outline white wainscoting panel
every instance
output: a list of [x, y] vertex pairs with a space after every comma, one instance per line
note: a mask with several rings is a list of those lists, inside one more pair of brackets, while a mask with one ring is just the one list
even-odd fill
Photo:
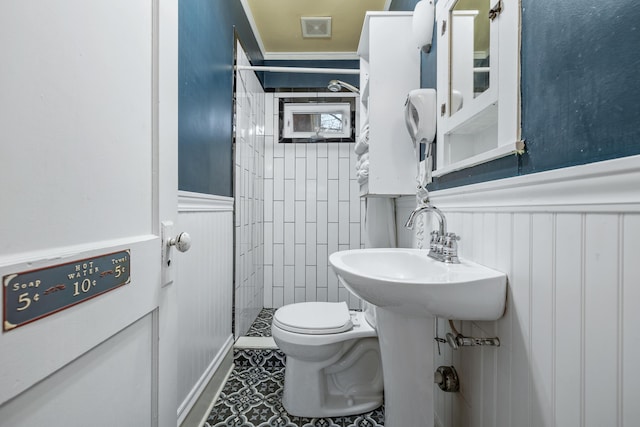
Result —
[[[640, 169], [640, 156], [628, 158], [432, 193], [431, 201], [446, 213], [449, 231], [459, 232], [461, 256], [508, 273], [509, 278], [506, 314], [496, 322], [455, 322], [463, 334], [500, 337], [501, 347], [462, 348], [454, 351], [444, 344], [436, 360], [438, 365], [454, 365], [460, 374], [461, 388], [460, 393], [445, 393], [436, 388], [435, 404], [438, 421], [445, 427], [504, 427], [635, 426], [640, 418], [640, 368], [638, 364], [640, 353], [640, 311], [637, 307], [640, 296], [640, 195], [637, 185]], [[449, 330], [447, 321], [439, 321], [438, 334], [443, 337]], [[557, 193], [567, 191], [566, 205]]]
[[[265, 93], [254, 72], [250, 70], [236, 71], [235, 110], [236, 123], [235, 128], [234, 162], [235, 228], [235, 323], [234, 330], [236, 338], [245, 334], [263, 307], [264, 247], [263, 215], [264, 211], [264, 187], [263, 183], [264, 165]], [[237, 65], [251, 65], [248, 58], [238, 41], [237, 46]]]
[[232, 312], [233, 272], [233, 198], [179, 192], [178, 220], [174, 229], [189, 233], [192, 239], [192, 246], [187, 253], [175, 253], [175, 281], [179, 286], [177, 292], [178, 296], [179, 342], [178, 352], [178, 394], [179, 416], [186, 416], [202, 388], [213, 374], [233, 342], [231, 326]]
[[621, 350], [618, 354], [618, 365], [620, 369], [618, 375], [621, 379], [618, 391], [620, 397], [618, 403], [620, 415], [617, 421], [624, 426], [631, 426], [637, 423], [640, 418], [640, 407], [638, 400], [640, 393], [640, 365], [638, 361], [640, 353], [640, 311], [637, 306], [640, 299], [640, 264], [639, 260], [640, 248], [640, 215], [626, 215], [622, 221], [624, 239], [622, 243], [622, 273], [620, 277], [622, 284], [619, 297], [620, 304], [618, 321], [620, 326], [618, 332], [618, 345]]

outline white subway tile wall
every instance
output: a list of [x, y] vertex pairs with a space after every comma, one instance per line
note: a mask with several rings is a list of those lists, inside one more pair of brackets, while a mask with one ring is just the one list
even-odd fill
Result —
[[[264, 307], [275, 308], [294, 302], [315, 301], [346, 301], [353, 308], [360, 308], [360, 300], [342, 287], [328, 262], [328, 255], [337, 250], [362, 247], [362, 208], [354, 168], [353, 143], [277, 143], [279, 94], [266, 93], [265, 100], [266, 123], [270, 124], [265, 130], [264, 165]], [[298, 95], [308, 97], [318, 95], [306, 93]], [[286, 97], [293, 97], [295, 93], [287, 93]]]
[[[264, 260], [274, 258], [272, 228], [266, 233], [263, 227], [264, 203], [265, 194], [271, 200], [274, 186], [264, 186], [264, 174], [273, 176], [274, 170], [271, 164], [265, 169], [265, 130], [273, 126], [265, 123], [266, 111], [271, 111], [273, 107], [265, 105], [265, 93], [254, 72], [245, 70], [236, 73], [236, 134], [234, 160], [235, 171], [234, 186], [235, 210], [235, 308], [235, 337], [244, 335], [263, 306], [264, 292]], [[239, 65], [250, 65], [248, 58], [238, 43], [237, 47], [238, 51], [237, 60]], [[273, 221], [274, 209], [270, 209], [268, 218]], [[264, 241], [269, 241], [268, 251], [264, 251]]]

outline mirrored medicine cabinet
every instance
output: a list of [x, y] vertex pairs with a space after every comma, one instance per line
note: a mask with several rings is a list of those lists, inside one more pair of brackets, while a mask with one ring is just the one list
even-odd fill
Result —
[[519, 140], [519, 44], [520, 0], [441, 0], [436, 5], [436, 33], [438, 38], [437, 65], [438, 122], [437, 127], [437, 166], [433, 175], [438, 176], [499, 158], [522, 150], [524, 146]]

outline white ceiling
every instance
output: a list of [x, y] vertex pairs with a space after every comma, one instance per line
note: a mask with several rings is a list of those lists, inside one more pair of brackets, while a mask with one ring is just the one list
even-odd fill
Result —
[[[391, 0], [241, 0], [244, 9], [265, 59], [355, 59], [361, 31], [366, 11], [375, 11], [388, 10]], [[332, 33], [330, 38], [303, 38], [301, 21], [301, 17], [331, 17], [331, 27]]]

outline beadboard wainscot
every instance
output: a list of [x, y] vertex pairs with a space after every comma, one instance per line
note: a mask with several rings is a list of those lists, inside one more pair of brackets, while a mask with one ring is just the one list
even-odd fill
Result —
[[222, 366], [223, 361], [233, 345], [232, 324], [233, 272], [233, 198], [181, 191], [178, 193], [178, 219], [175, 229], [187, 232], [192, 238], [192, 246], [188, 253], [175, 255], [175, 282], [180, 285], [177, 289], [179, 334], [178, 339], [178, 425], [182, 422], [213, 375], [219, 370], [228, 370], [232, 366]]
[[[640, 297], [640, 276], [640, 155], [432, 192], [430, 201], [446, 213], [450, 230], [460, 234], [460, 256], [507, 273], [509, 279], [506, 313], [495, 322], [455, 322], [465, 336], [499, 336], [502, 345], [497, 348], [463, 348], [456, 351], [441, 345], [441, 355], [436, 354], [437, 365], [454, 365], [460, 377], [461, 389], [459, 393], [436, 392], [436, 415], [441, 425], [456, 427], [499, 426], [636, 425], [638, 416], [640, 365], [636, 362], [640, 349], [640, 311], [636, 308]], [[449, 328], [446, 321], [439, 321], [438, 335], [444, 336]]]

